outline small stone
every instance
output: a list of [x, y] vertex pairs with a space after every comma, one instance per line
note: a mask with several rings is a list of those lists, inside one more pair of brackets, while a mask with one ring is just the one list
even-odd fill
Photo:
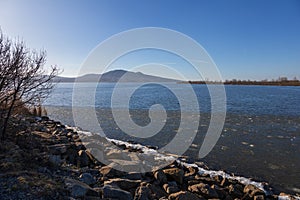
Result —
[[149, 187], [145, 186], [141, 186], [137, 188], [135, 194], [134, 200], [148, 200], [152, 199], [151, 196], [151, 189], [150, 191]]
[[117, 170], [109, 166], [103, 166], [102, 168], [101, 166], [100, 172], [102, 175], [108, 178], [112, 178], [124, 176], [125, 174], [126, 173]]
[[193, 185], [188, 187], [188, 189], [189, 191], [197, 193], [202, 195], [206, 198], [210, 198], [209, 199], [213, 198], [217, 198], [219, 197], [218, 194], [215, 189], [211, 188], [208, 184], [200, 183], [199, 184]]
[[257, 195], [265, 195], [264, 191], [263, 191], [255, 186], [250, 184], [249, 184], [245, 186], [243, 192], [248, 194], [251, 198]]
[[244, 195], [243, 192], [243, 188], [238, 184], [234, 184], [236, 185], [230, 184], [232, 185], [228, 186], [229, 192], [230, 195], [235, 198], [240, 198]]
[[78, 153], [78, 166], [83, 167], [84, 167], [88, 166], [89, 162], [89, 158], [84, 150], [80, 150]]
[[161, 184], [167, 183], [167, 178], [164, 172], [160, 170], [159, 170], [155, 172], [154, 171], [154, 176], [157, 181], [159, 181], [160, 185]]
[[103, 198], [108, 198], [124, 200], [132, 200], [133, 198], [130, 192], [122, 190], [122, 189], [115, 187], [114, 187], [110, 185], [105, 185], [103, 188]]
[[79, 180], [83, 182], [88, 185], [92, 185], [96, 183], [96, 181], [94, 177], [89, 173], [84, 173], [79, 176]]
[[133, 188], [137, 188], [140, 185], [141, 181], [139, 180], [133, 180], [117, 178], [115, 178], [104, 182], [104, 185], [110, 185], [117, 186], [122, 189], [127, 191]]
[[179, 189], [175, 181], [175, 184], [174, 184], [171, 182], [168, 183], [163, 185], [164, 190], [169, 194], [171, 194], [179, 191]]
[[264, 195], [256, 195], [255, 197], [254, 195], [254, 200], [264, 200], [264, 198], [265, 200]]
[[48, 148], [47, 146], [49, 153], [56, 155], [63, 154], [67, 152], [67, 145], [65, 144], [57, 144], [53, 145], [49, 145]]
[[52, 165], [57, 166], [58, 166], [63, 162], [60, 155], [49, 155], [49, 161]]
[[87, 196], [97, 196], [100, 194], [94, 190], [89, 186], [86, 184], [76, 180], [67, 178], [65, 181], [67, 188], [70, 192], [71, 196], [77, 198], [83, 198]]
[[142, 174], [138, 172], [130, 172], [124, 176], [124, 178], [132, 180], [141, 180], [142, 178]]
[[169, 181], [170, 179], [172, 182], [172, 180], [176, 181], [180, 184], [184, 183], [183, 182], [184, 171], [182, 169], [176, 168], [171, 168], [167, 169], [164, 169], [163, 171], [166, 175]]
[[204, 198], [202, 198], [197, 195], [187, 191], [179, 191], [181, 192], [174, 193], [170, 195], [169, 195], [168, 199], [171, 200], [204, 200]]

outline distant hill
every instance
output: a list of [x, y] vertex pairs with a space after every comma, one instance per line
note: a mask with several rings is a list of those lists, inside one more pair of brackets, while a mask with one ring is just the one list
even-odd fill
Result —
[[54, 79], [54, 82], [75, 82], [75, 80], [78, 82], [118, 82], [121, 77], [126, 74], [126, 76], [119, 82], [176, 82], [179, 80], [165, 78], [144, 74], [140, 72], [133, 72], [122, 70], [114, 70], [105, 73], [101, 75], [102, 74], [88, 74], [75, 78], [62, 77], [58, 76]]

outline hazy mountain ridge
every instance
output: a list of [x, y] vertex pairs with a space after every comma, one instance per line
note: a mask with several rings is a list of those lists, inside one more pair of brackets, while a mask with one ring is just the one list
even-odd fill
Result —
[[71, 78], [67, 77], [63, 77], [57, 76], [54, 80], [54, 82], [75, 82], [75, 80], [78, 82], [176, 82], [179, 80], [165, 78], [161, 77], [144, 74], [140, 72], [133, 72], [122, 70], [112, 70], [114, 71], [110, 71], [103, 74], [87, 74], [76, 78], [74, 77]]

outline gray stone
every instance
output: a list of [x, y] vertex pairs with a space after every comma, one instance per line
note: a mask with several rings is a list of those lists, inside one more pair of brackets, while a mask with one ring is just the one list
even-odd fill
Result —
[[130, 172], [124, 176], [124, 178], [132, 180], [141, 180], [142, 178], [142, 174], [138, 172]]
[[128, 154], [128, 153], [118, 149], [112, 149], [108, 151], [108, 153], [107, 151], [105, 155], [106, 159], [114, 159], [127, 160], [131, 160], [131, 159]]
[[103, 166], [103, 168], [102, 166], [100, 170], [99, 170], [102, 175], [108, 178], [120, 177], [125, 175], [125, 173], [121, 171], [119, 171], [110, 166]]
[[105, 185], [103, 188], [103, 198], [109, 198], [123, 200], [132, 200], [133, 198], [130, 192], [125, 191], [117, 187], [116, 187], [109, 185]]
[[52, 165], [57, 166], [58, 166], [63, 162], [60, 155], [51, 155], [53, 154], [49, 155], [49, 161]]
[[182, 169], [176, 168], [171, 168], [167, 169], [164, 169], [163, 171], [166, 175], [169, 181], [170, 179], [171, 181], [173, 180], [179, 183], [180, 184], [184, 183], [183, 182], [184, 171]]
[[117, 178], [115, 178], [104, 182], [104, 185], [108, 185], [117, 186], [122, 189], [127, 191], [133, 188], [137, 188], [140, 185], [141, 181], [139, 180], [133, 180]]
[[51, 145], [46, 148], [48, 148], [48, 152], [51, 154], [58, 155], [63, 154], [67, 152], [67, 145], [65, 144], [54, 144], [56, 145]]
[[137, 188], [135, 194], [134, 200], [148, 200], [152, 199], [151, 196], [151, 189], [150, 191], [149, 187], [145, 186], [141, 186]]
[[205, 199], [198, 196], [197, 195], [187, 191], [179, 191], [181, 192], [174, 193], [170, 195], [169, 195], [168, 199], [171, 200], [203, 200]]
[[84, 173], [79, 176], [79, 180], [87, 184], [88, 185], [92, 185], [96, 183], [96, 181], [94, 177], [89, 173]]
[[167, 183], [167, 178], [165, 174], [165, 172], [164, 174], [161, 170], [157, 170], [159, 171], [154, 172], [154, 176], [157, 181], [159, 181], [160, 184], [164, 184]]
[[194, 192], [200, 194], [206, 198], [210, 198], [208, 199], [214, 198], [218, 198], [218, 193], [212, 188], [207, 184], [201, 183], [198, 184], [189, 186], [188, 189], [189, 191]]
[[89, 158], [85, 151], [84, 150], [80, 150], [78, 153], [78, 166], [83, 167], [85, 167], [89, 165]]
[[169, 194], [175, 193], [179, 191], [179, 189], [175, 181], [175, 184], [173, 184], [170, 182], [171, 183], [164, 184], [163, 187], [165, 191]]
[[65, 181], [66, 186], [68, 190], [69, 190], [72, 197], [79, 198], [83, 198], [87, 196], [99, 196], [99, 193], [91, 188], [91, 187], [86, 184], [76, 180], [67, 178]]
[[244, 193], [246, 193], [251, 197], [253, 197], [257, 195], [263, 195], [265, 194], [264, 191], [261, 190], [255, 186], [250, 184], [249, 184], [245, 186], [243, 190]]

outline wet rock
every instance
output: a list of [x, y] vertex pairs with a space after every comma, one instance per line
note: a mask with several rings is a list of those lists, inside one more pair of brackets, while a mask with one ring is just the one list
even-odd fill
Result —
[[94, 177], [89, 173], [84, 173], [79, 176], [79, 180], [83, 182], [88, 185], [92, 185], [96, 183], [96, 181]]
[[79, 198], [83, 198], [87, 196], [99, 196], [99, 193], [91, 188], [91, 187], [86, 184], [79, 181], [72, 179], [68, 178], [65, 180], [65, 184], [67, 188], [70, 192], [70, 194], [72, 197]]
[[106, 184], [103, 188], [103, 198], [109, 198], [123, 200], [132, 200], [133, 198], [130, 192], [123, 190], [115, 186], [107, 185]]
[[184, 171], [182, 169], [176, 168], [171, 168], [167, 169], [164, 169], [163, 171], [166, 175], [168, 180], [173, 181], [173, 180], [179, 183], [180, 184], [184, 183], [183, 182]]
[[170, 195], [169, 195], [168, 199], [171, 200], [204, 200], [204, 198], [202, 198], [202, 197], [187, 191], [179, 191], [181, 192], [174, 193]]
[[217, 198], [219, 197], [218, 194], [215, 189], [211, 188], [208, 184], [200, 183], [199, 184], [193, 185], [188, 187], [188, 190], [192, 192], [194, 192], [198, 194], [200, 194], [206, 198], [210, 198], [209, 199], [213, 198]]

